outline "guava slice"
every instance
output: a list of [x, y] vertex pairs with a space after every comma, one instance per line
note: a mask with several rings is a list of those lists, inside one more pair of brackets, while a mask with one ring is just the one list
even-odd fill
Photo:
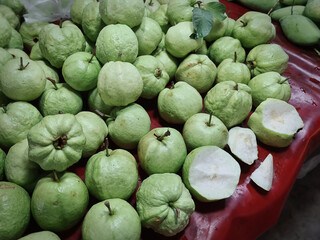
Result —
[[254, 133], [251, 129], [247, 128], [239, 127], [234, 127], [229, 130], [229, 132], [228, 145], [232, 153], [237, 157], [243, 162], [249, 165], [251, 165], [258, 157], [258, 150], [256, 137]]
[[259, 167], [254, 170], [250, 177], [253, 182], [263, 189], [267, 191], [268, 191], [271, 189], [273, 180], [273, 173], [274, 175], [273, 168], [273, 158], [272, 154], [268, 154], [266, 158], [264, 160], [259, 166]]
[[241, 171], [239, 163], [228, 153], [222, 149], [216, 146], [204, 146], [192, 150], [188, 155], [183, 166], [183, 181], [193, 196], [203, 202], [209, 202], [227, 198], [233, 194], [239, 182], [240, 175]]

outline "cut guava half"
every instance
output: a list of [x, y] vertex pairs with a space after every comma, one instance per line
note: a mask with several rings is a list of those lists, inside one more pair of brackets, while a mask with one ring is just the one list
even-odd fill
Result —
[[249, 165], [251, 165], [258, 157], [258, 150], [256, 137], [254, 133], [251, 129], [247, 128], [239, 127], [234, 127], [229, 130], [229, 132], [228, 145], [232, 153], [243, 162]]
[[253, 130], [258, 140], [267, 145], [275, 147], [286, 147], [290, 145], [294, 136], [295, 136], [299, 129], [303, 129], [304, 125], [303, 121], [294, 106], [282, 100], [270, 98], [268, 98], [260, 104], [252, 114], [248, 120], [248, 124], [249, 128]]
[[259, 167], [254, 170], [250, 177], [254, 183], [263, 189], [267, 191], [268, 191], [271, 189], [273, 180], [273, 173], [274, 175], [273, 166], [273, 158], [272, 154], [268, 154], [266, 158], [264, 160], [259, 166]]
[[240, 175], [241, 171], [239, 163], [226, 151], [216, 146], [202, 146], [204, 147], [199, 147], [191, 151], [187, 156], [183, 166], [183, 181], [193, 196], [200, 201], [205, 202], [209, 202], [227, 198], [233, 194], [239, 182]]

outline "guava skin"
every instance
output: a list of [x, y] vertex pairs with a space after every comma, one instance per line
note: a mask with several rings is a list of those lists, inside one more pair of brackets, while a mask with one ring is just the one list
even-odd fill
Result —
[[83, 10], [82, 19], [81, 25], [85, 34], [91, 41], [95, 42], [99, 34], [99, 33], [105, 25], [101, 18], [99, 10], [100, 2], [92, 2], [85, 6]]
[[23, 237], [18, 239], [19, 240], [51, 240], [61, 240], [59, 236], [53, 232], [49, 231], [41, 231], [37, 232], [31, 233]]
[[43, 26], [47, 25], [49, 23], [45, 22], [39, 22], [29, 23], [23, 22], [20, 27], [19, 30], [19, 32], [22, 38], [24, 44], [28, 47], [32, 47], [38, 42], [39, 38], [39, 34]]
[[216, 79], [217, 83], [225, 81], [229, 81], [231, 80], [235, 82], [240, 83], [248, 84], [251, 78], [251, 74], [250, 71], [246, 65], [247, 64], [237, 62], [233, 59], [228, 58], [228, 59], [223, 60], [219, 65], [217, 69], [217, 75]]
[[184, 185], [180, 176], [174, 173], [164, 173], [160, 174], [154, 174], [145, 179], [144, 179], [137, 192], [137, 202], [136, 200], [137, 211], [140, 217], [141, 223], [143, 227], [150, 228], [156, 232], [168, 237], [173, 236], [182, 231], [189, 224], [189, 218], [195, 209], [195, 204], [188, 190]]

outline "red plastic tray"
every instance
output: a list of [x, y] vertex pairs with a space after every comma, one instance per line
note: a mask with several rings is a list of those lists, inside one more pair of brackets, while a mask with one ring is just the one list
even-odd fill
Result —
[[[311, 49], [300, 48], [288, 42], [284, 36], [279, 25], [274, 23], [277, 33], [276, 38], [273, 42], [282, 46], [290, 58], [288, 67], [283, 75], [289, 78], [292, 90], [292, 96], [289, 103], [296, 107], [305, 124], [304, 128], [298, 133], [289, 147], [280, 149], [272, 148], [259, 143], [258, 150], [258, 160], [251, 166], [240, 163], [242, 172], [239, 184], [231, 198], [211, 203], [201, 203], [195, 200], [196, 208], [190, 219], [190, 223], [184, 231], [174, 237], [168, 238], [155, 233], [148, 229], [142, 229], [142, 239], [162, 239], [203, 240], [207, 239], [216, 240], [246, 240], [255, 239], [276, 223], [289, 193], [296, 179], [298, 173], [304, 161], [320, 144], [320, 57]], [[274, 176], [272, 188], [269, 192], [259, 189], [250, 179], [251, 173], [270, 152], [274, 158]], [[151, 101], [139, 100], [138, 102], [144, 106], [150, 115], [152, 122], [151, 128], [163, 126], [171, 126], [160, 119], [156, 110], [156, 100]], [[229, 17], [236, 19], [249, 10], [237, 4], [221, 0], [230, 13]], [[81, 239], [81, 223], [70, 230], [60, 234], [62, 239], [71, 240]], [[84, 180], [85, 160], [68, 170], [75, 172]], [[130, 200], [131, 205], [135, 206], [135, 195]], [[145, 177], [140, 170], [140, 182]], [[174, 126], [181, 130], [182, 126]], [[90, 206], [96, 202], [91, 200]], [[32, 228], [37, 228], [33, 222]]]

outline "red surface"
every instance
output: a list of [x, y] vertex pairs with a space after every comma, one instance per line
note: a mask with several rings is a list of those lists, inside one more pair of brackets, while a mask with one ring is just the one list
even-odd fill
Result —
[[[283, 35], [279, 26], [275, 23], [277, 31], [277, 36], [274, 42], [280, 44], [290, 57], [288, 68], [283, 75], [290, 78], [290, 82], [292, 89], [292, 96], [290, 102], [298, 111], [303, 120], [305, 125], [288, 148], [278, 149], [272, 148], [259, 144], [259, 159], [251, 166], [240, 163], [242, 172], [239, 185], [233, 195], [228, 199], [210, 203], [201, 203], [196, 201], [196, 210], [191, 217], [189, 225], [183, 232], [172, 238], [166, 238], [155, 233], [151, 230], [143, 229], [142, 234], [142, 239], [164, 239], [203, 240], [207, 239], [218, 240], [248, 240], [255, 239], [276, 223], [288, 195], [295, 181], [297, 175], [304, 161], [320, 144], [320, 63], [320, 59], [312, 49], [303, 49], [295, 46], [288, 42]], [[250, 181], [250, 174], [270, 152], [274, 158], [274, 178], [272, 188], [269, 192], [262, 191]], [[155, 106], [155, 101], [141, 101], [140, 103], [146, 108], [152, 120], [152, 128], [169, 125], [159, 119]], [[221, 1], [227, 8], [227, 12], [230, 11], [230, 17], [236, 19], [248, 10], [234, 3]], [[62, 239], [73, 240], [81, 239], [81, 223], [66, 233], [59, 234]], [[84, 161], [71, 169], [84, 179]], [[130, 202], [135, 205], [134, 195]]]

